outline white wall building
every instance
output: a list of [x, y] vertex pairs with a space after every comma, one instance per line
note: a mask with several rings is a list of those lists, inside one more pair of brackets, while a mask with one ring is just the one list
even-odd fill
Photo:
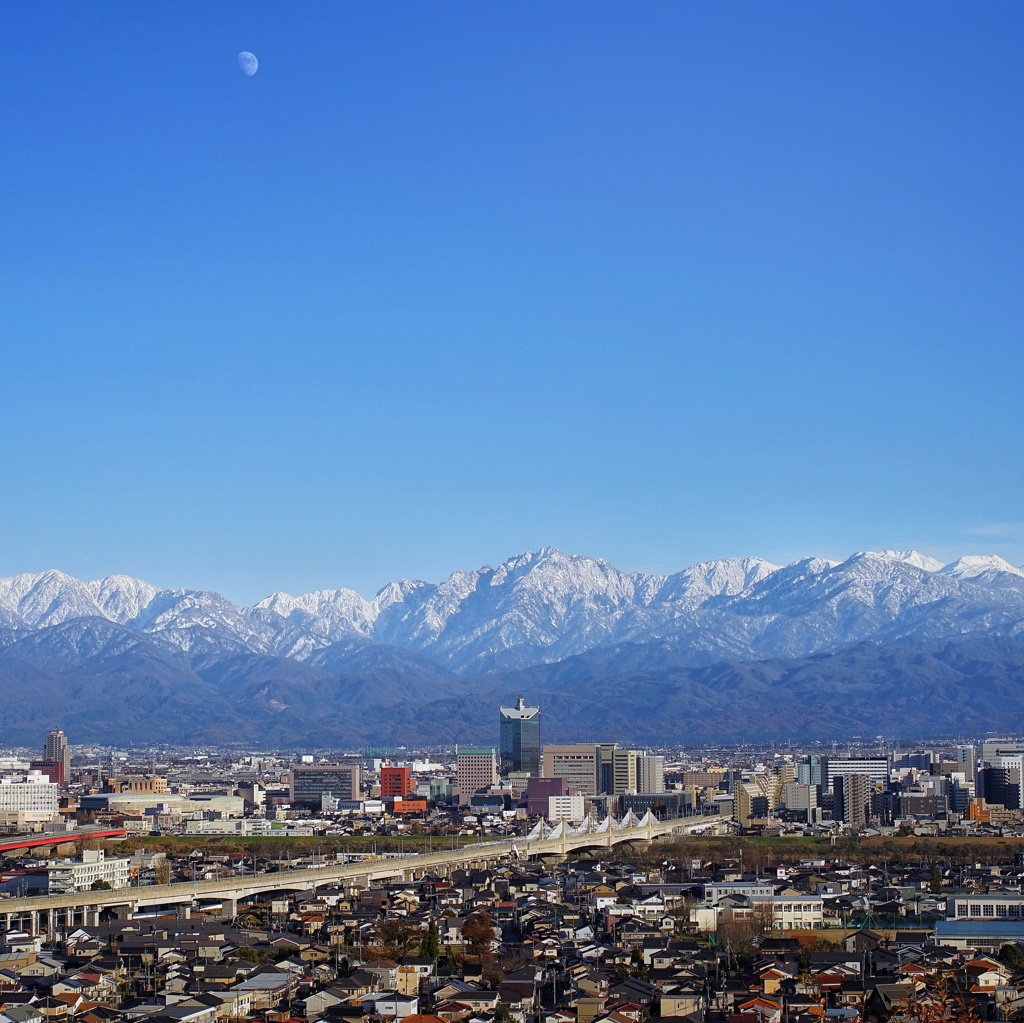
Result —
[[23, 775], [7, 775], [0, 779], [0, 821], [17, 826], [29, 827], [53, 822], [59, 819], [58, 808], [59, 786], [38, 770], [31, 770]]
[[130, 856], [107, 859], [103, 850], [84, 850], [82, 860], [61, 860], [51, 861], [45, 868], [49, 876], [48, 891], [52, 894], [72, 893], [90, 890], [95, 882], [104, 881], [114, 889], [127, 888], [130, 884]]
[[774, 885], [770, 882], [737, 881], [733, 882], [710, 882], [701, 886], [702, 901], [713, 906], [723, 899], [729, 896], [743, 896], [752, 900], [770, 898], [774, 897]]
[[563, 820], [571, 822], [579, 822], [585, 817], [585, 797], [581, 795], [553, 795], [548, 797], [548, 811], [547, 816], [549, 820]]
[[823, 898], [817, 895], [776, 895], [770, 898], [751, 898], [751, 906], [770, 905], [772, 910], [773, 928], [783, 930], [821, 928], [823, 924]]
[[1024, 919], [1024, 894], [1009, 892], [991, 894], [971, 893], [947, 897], [946, 914], [948, 920], [983, 920], [1010, 919], [1019, 921]]

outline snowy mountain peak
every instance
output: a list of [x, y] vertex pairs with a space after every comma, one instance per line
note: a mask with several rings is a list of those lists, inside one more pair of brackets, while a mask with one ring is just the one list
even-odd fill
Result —
[[333, 641], [350, 635], [369, 636], [378, 610], [353, 590], [343, 588], [335, 590], [320, 590], [296, 597], [280, 591], [258, 602], [252, 610], [272, 612], [294, 625], [312, 632], [316, 637]]
[[658, 594], [659, 599], [671, 598], [702, 602], [714, 597], [738, 595], [779, 570], [778, 566], [759, 557], [722, 559], [699, 563], [667, 578]]
[[378, 613], [382, 612], [394, 605], [403, 604], [415, 595], [437, 588], [432, 584], [419, 580], [402, 579], [388, 584], [378, 591], [372, 602]]
[[137, 618], [153, 600], [160, 591], [156, 586], [142, 580], [122, 574], [116, 574], [84, 584], [101, 610], [104, 616], [117, 623], [124, 624]]
[[943, 568], [943, 574], [959, 579], [982, 583], [991, 583], [1001, 578], [1006, 584], [1017, 585], [1024, 581], [1024, 569], [1017, 568], [997, 555], [965, 555]]
[[[545, 547], [472, 571], [457, 571], [438, 584], [404, 579], [385, 586], [369, 601], [350, 589], [325, 589], [299, 595], [276, 592], [250, 607], [240, 607], [214, 592], [162, 589], [130, 576], [116, 575], [86, 583], [54, 570], [0, 579], [0, 648], [72, 621], [105, 619], [121, 628], [118, 643], [133, 634], [185, 653], [192, 662], [208, 665], [229, 657], [261, 655], [318, 665], [320, 651], [333, 664], [344, 646], [395, 648], [463, 674], [524, 668], [622, 644], [666, 643], [695, 663], [809, 655], [865, 640], [881, 643], [908, 638], [939, 639], [973, 635], [1024, 635], [1024, 572], [997, 557], [964, 557], [944, 568], [934, 559], [913, 551], [860, 552], [841, 562], [809, 557], [781, 567], [760, 558], [730, 558], [703, 562], [671, 575], [621, 571], [607, 561]], [[64, 640], [86, 649], [83, 630], [62, 629]]]
[[881, 560], [904, 563], [928, 572], [935, 572], [943, 569], [943, 562], [914, 550], [883, 550], [875, 551], [860, 552], [853, 557], [875, 558]]
[[93, 597], [86, 584], [57, 570], [50, 569], [39, 573], [25, 573], [0, 580], [0, 605], [15, 613], [31, 627], [40, 628], [60, 623], [71, 618], [98, 616], [105, 617], [104, 613]]

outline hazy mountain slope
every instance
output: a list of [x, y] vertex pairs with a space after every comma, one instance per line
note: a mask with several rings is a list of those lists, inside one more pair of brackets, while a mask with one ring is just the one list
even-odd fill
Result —
[[392, 677], [407, 679], [411, 682], [429, 683], [439, 689], [456, 684], [461, 677], [423, 655], [396, 647], [349, 639], [339, 641], [315, 653], [307, 663], [327, 673], [341, 675], [374, 672], [389, 673]]
[[52, 663], [50, 671], [19, 659], [8, 650], [0, 651], [0, 700], [4, 707], [4, 733], [6, 741], [37, 746], [48, 729], [58, 723], [80, 742], [105, 742], [113, 744], [191, 743], [199, 727], [217, 729], [226, 743], [238, 736], [238, 710], [228, 705], [217, 691], [189, 671], [147, 656], [139, 649], [125, 649], [87, 667], [75, 666], [62, 672]]
[[253, 746], [315, 747], [496, 741], [497, 707], [522, 692], [541, 705], [543, 740], [610, 740], [633, 744], [886, 735], [910, 737], [1024, 730], [1024, 639], [971, 639], [941, 644], [903, 643], [884, 647], [867, 642], [830, 655], [689, 667], [669, 643], [628, 644], [514, 672], [453, 680], [440, 687], [428, 661], [423, 678], [412, 678], [408, 661], [399, 669], [371, 668], [333, 676], [310, 665], [247, 653], [191, 670], [177, 652], [154, 651], [147, 640], [130, 646], [114, 642], [85, 661], [69, 661], [64, 671], [52, 649], [43, 667], [0, 650], [0, 689], [7, 742], [34, 744], [57, 721], [78, 740], [123, 744], [212, 742]]

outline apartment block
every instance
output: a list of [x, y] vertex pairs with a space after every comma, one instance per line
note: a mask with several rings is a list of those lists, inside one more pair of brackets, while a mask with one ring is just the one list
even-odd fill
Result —
[[665, 792], [665, 756], [644, 754], [638, 758], [637, 769], [637, 792], [644, 794]]
[[499, 780], [497, 748], [493, 747], [459, 746], [457, 750], [456, 784], [460, 794], [460, 801], [464, 804], [468, 804], [473, 794], [497, 784]]

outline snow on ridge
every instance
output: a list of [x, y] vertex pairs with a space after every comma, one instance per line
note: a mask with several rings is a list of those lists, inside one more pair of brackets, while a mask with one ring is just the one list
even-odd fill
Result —
[[865, 557], [904, 563], [928, 572], [937, 572], [944, 568], [944, 563], [930, 556], [914, 550], [887, 550], [859, 552], [852, 557]]
[[159, 592], [159, 588], [143, 580], [122, 574], [116, 574], [88, 582], [85, 586], [107, 618], [120, 624], [124, 624], [137, 618], [154, 599]]
[[997, 573], [1024, 578], [1024, 567], [1018, 568], [997, 555], [965, 555], [945, 566], [943, 570], [944, 574], [960, 579], [971, 580], [981, 577], [987, 577]]
[[404, 579], [387, 584], [369, 601], [350, 589], [324, 589], [296, 596], [278, 591], [248, 607], [239, 607], [212, 591], [160, 589], [133, 577], [116, 575], [84, 584], [55, 570], [0, 579], [0, 619], [13, 614], [12, 626], [39, 629], [75, 618], [102, 617], [151, 636], [161, 636], [179, 649], [224, 655], [242, 651], [302, 659], [343, 639], [393, 645], [430, 657], [459, 671], [483, 671], [551, 661], [616, 643], [675, 637], [712, 655], [746, 656], [800, 655], [868, 637], [962, 635], [988, 628], [1024, 628], [1024, 571], [996, 557], [967, 556], [947, 566], [916, 551], [860, 551], [843, 562], [811, 556], [781, 567], [757, 557], [707, 560], [671, 575], [621, 571], [609, 562], [544, 547], [474, 571], [457, 571], [438, 584]]
[[696, 599], [718, 596], [736, 596], [776, 572], [782, 567], [757, 557], [710, 560], [693, 565], [670, 577], [671, 581], [679, 580], [681, 594]]
[[105, 617], [102, 610], [93, 597], [84, 583], [58, 570], [49, 569], [39, 573], [25, 573], [0, 580], [0, 605], [15, 613], [34, 629], [60, 623], [70, 618], [87, 617]]

